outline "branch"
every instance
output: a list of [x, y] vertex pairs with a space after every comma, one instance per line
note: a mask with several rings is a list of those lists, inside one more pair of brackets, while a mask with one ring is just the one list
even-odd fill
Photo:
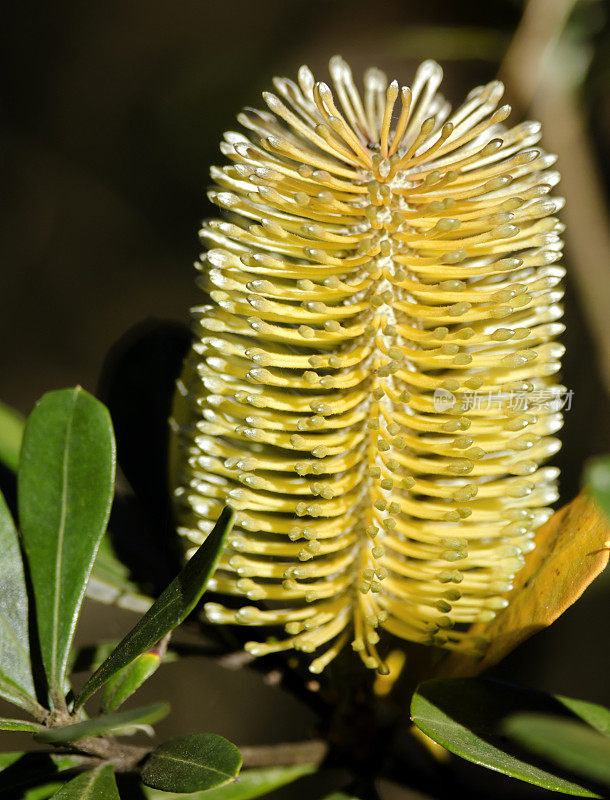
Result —
[[550, 54], [558, 42], [570, 14], [577, 0], [529, 0], [526, 5], [522, 17], [499, 70], [499, 76], [509, 87], [511, 95], [523, 110], [529, 107], [540, 86]]
[[247, 746], [239, 748], [243, 758], [243, 767], [249, 767], [291, 766], [299, 764], [312, 763], [317, 766], [322, 763], [328, 752], [328, 744], [320, 739], [302, 742], [288, 743], [283, 743], [275, 745]]
[[562, 44], [562, 48], [557, 47], [564, 27], [576, 0], [529, 0], [520, 23], [500, 69], [500, 76], [507, 84], [511, 96], [522, 111], [530, 107], [533, 116], [543, 122], [545, 143], [558, 154], [562, 177], [562, 187], [567, 199], [563, 215], [566, 225], [566, 239], [571, 269], [586, 315], [586, 319], [598, 349], [601, 375], [606, 387], [610, 389], [610, 318], [607, 307], [610, 296], [610, 214], [589, 134], [583, 120], [583, 113], [573, 82], [574, 45]]

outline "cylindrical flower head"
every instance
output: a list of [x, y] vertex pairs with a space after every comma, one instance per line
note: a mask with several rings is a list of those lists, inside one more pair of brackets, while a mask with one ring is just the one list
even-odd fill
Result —
[[472, 623], [489, 621], [506, 603], [505, 596], [556, 496], [557, 469], [540, 465], [560, 447], [553, 434], [562, 426], [555, 375], [563, 347], [552, 340], [560, 333], [561, 225], [555, 216], [563, 201], [548, 196], [560, 177], [551, 167], [556, 159], [535, 147], [542, 130], [536, 122], [504, 127], [510, 108], [498, 105], [504, 89], [498, 81], [474, 89], [455, 112], [439, 93], [442, 69], [431, 60], [420, 65], [411, 88], [390, 82], [378, 68], [366, 71], [362, 97], [345, 62], [337, 56], [330, 61], [333, 90], [302, 66], [296, 81], [274, 78], [277, 94], [263, 93], [270, 111], [244, 110], [237, 118], [247, 133], [227, 132], [221, 150], [231, 163], [212, 170], [211, 200], [222, 209], [222, 218], [206, 221], [200, 234], [205, 244], [198, 282], [212, 302], [193, 308], [194, 343], [179, 381], [173, 420], [176, 511], [180, 532], [194, 544], [202, 543], [225, 502], [237, 510], [236, 525], [209, 588], [244, 601], [204, 606], [210, 621], [279, 628], [271, 640], [246, 645], [256, 656], [292, 648], [316, 655], [310, 670], [319, 672], [349, 642], [367, 667], [385, 670], [376, 646], [384, 631], [406, 640], [477, 652], [486, 642], [468, 631]]

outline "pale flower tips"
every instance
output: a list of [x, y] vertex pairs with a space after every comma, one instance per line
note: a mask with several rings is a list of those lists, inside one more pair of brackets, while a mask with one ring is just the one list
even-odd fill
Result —
[[238, 118], [246, 133], [228, 132], [220, 148], [230, 163], [211, 171], [215, 184], [209, 195], [223, 215], [204, 224], [199, 284], [211, 300], [193, 310], [194, 342], [178, 385], [172, 421], [175, 504], [180, 533], [194, 545], [202, 543], [226, 502], [237, 511], [236, 523], [209, 589], [242, 600], [204, 606], [211, 622], [276, 628], [271, 639], [251, 642], [246, 647], [255, 656], [293, 649], [313, 654], [310, 671], [320, 672], [349, 643], [367, 667], [386, 672], [384, 636], [478, 653], [486, 646], [480, 627], [506, 605], [505, 596], [556, 496], [557, 470], [541, 464], [557, 451], [561, 417], [557, 404], [546, 402], [563, 391], [554, 381], [563, 348], [552, 340], [561, 332], [561, 224], [555, 216], [563, 201], [548, 195], [558, 180], [553, 158], [539, 148], [540, 125], [528, 122], [506, 129], [509, 106], [499, 106], [504, 88], [496, 81], [473, 90], [455, 112], [438, 92], [442, 69], [431, 60], [421, 65], [410, 88], [389, 81], [378, 68], [365, 72], [363, 94], [356, 88], [349, 66], [338, 56], [330, 61], [332, 88], [301, 67], [296, 81], [274, 78], [275, 92], [263, 93], [268, 110], [245, 109]]

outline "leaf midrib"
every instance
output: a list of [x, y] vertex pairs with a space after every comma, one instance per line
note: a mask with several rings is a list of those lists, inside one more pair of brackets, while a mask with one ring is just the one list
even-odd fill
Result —
[[59, 617], [59, 610], [61, 594], [62, 559], [67, 516], [68, 475], [69, 469], [70, 441], [74, 418], [74, 411], [77, 401], [77, 392], [75, 391], [73, 396], [71, 410], [66, 427], [65, 442], [62, 464], [62, 475], [63, 483], [62, 487], [60, 520], [56, 553], [54, 599], [52, 620], [53, 624], [52, 651], [52, 669], [51, 688], [62, 688], [58, 685], [57, 664]]
[[233, 774], [224, 772], [223, 771], [211, 766], [201, 764], [195, 761], [191, 761], [185, 758], [181, 758], [171, 753], [162, 752], [155, 754], [155, 759], [164, 759], [176, 761], [176, 762], [186, 764], [189, 766], [214, 772], [228, 779], [236, 777]]
[[100, 777], [101, 777], [101, 773], [104, 768], [103, 766], [96, 770], [92, 770], [90, 774], [90, 778], [88, 783], [85, 788], [85, 792], [82, 796], [81, 800], [86, 800], [91, 797], [93, 788], [95, 790], [95, 785]]

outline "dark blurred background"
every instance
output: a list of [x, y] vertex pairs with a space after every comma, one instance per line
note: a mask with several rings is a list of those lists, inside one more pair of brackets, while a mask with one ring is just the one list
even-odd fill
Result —
[[[78, 383], [95, 392], [104, 358], [111, 345], [133, 325], [150, 317], [187, 323], [189, 306], [198, 301], [192, 265], [199, 252], [196, 232], [201, 219], [211, 211], [205, 196], [209, 166], [219, 161], [218, 142], [242, 105], [261, 105], [260, 94], [275, 73], [293, 77], [301, 63], [308, 63], [316, 75], [326, 80], [328, 57], [339, 52], [350, 62], [356, 75], [373, 63], [408, 84], [419, 61], [433, 57], [445, 67], [444, 95], [457, 104], [471, 88], [500, 74], [510, 79], [509, 95], [517, 104], [513, 122], [524, 116], [540, 117], [546, 128], [546, 149], [559, 152], [568, 227], [565, 384], [575, 392], [564, 433], [562, 498], [567, 502], [578, 490], [582, 465], [590, 455], [610, 450], [607, 388], [610, 384], [610, 243], [607, 225], [610, 141], [610, 25], [604, 0], [468, 0], [256, 0], [171, 0], [4, 0], [1, 29], [4, 88], [2, 128], [3, 177], [0, 336], [0, 398], [26, 413], [45, 390]], [[249, 673], [228, 673], [208, 665], [199, 671], [172, 664], [151, 681], [150, 692], [170, 682], [177, 694], [174, 730], [195, 729], [202, 721], [239, 742], [303, 737], [312, 719]], [[553, 628], [520, 648], [495, 673], [529, 685], [610, 703], [610, 649], [605, 612], [610, 595], [610, 583], [601, 578]], [[90, 602], [80, 639], [100, 633], [115, 637], [132, 619], [123, 611], [110, 623], [104, 609]], [[499, 778], [492, 791], [500, 797], [544, 796]], [[194, 705], [183, 679], [205, 686]], [[386, 789], [387, 799], [407, 796]]]

